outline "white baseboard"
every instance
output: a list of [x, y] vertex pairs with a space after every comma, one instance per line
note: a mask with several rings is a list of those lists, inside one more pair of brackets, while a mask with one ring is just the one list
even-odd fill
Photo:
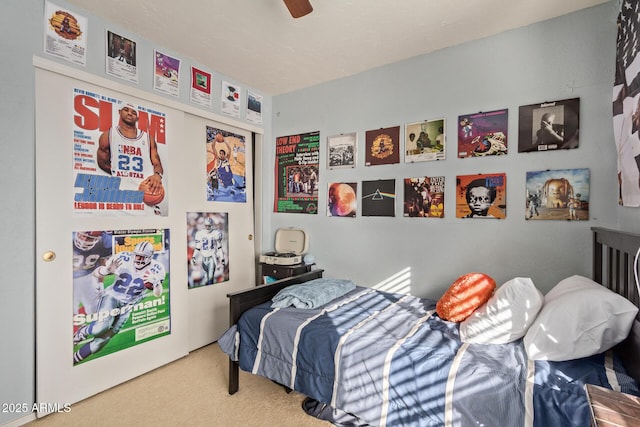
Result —
[[24, 425], [37, 419], [36, 415], [32, 413], [28, 415], [11, 421], [5, 424], [1, 424], [1, 427], [19, 427]]

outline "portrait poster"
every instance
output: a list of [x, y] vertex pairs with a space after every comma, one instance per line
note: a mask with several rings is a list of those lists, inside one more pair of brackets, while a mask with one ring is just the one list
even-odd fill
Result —
[[458, 117], [458, 158], [478, 157], [500, 155], [506, 155], [508, 151], [508, 109], [501, 109], [487, 112], [480, 112], [472, 114], [462, 115]]
[[318, 208], [319, 162], [319, 151], [320, 131], [314, 131], [306, 133], [277, 137], [276, 142], [274, 212], [281, 213], [296, 213], [317, 214]]
[[638, 129], [640, 129], [640, 58], [638, 54], [639, 50], [638, 17], [639, 0], [630, 0], [619, 3], [618, 28], [616, 44], [615, 77], [613, 88], [613, 125], [617, 156], [618, 205], [629, 207], [640, 207], [640, 139]]
[[361, 198], [362, 208], [362, 216], [372, 216], [395, 217], [395, 201], [396, 197], [395, 184], [395, 179], [386, 179], [382, 180], [362, 181], [362, 194]]
[[405, 162], [408, 163], [425, 161], [442, 160], [446, 158], [445, 152], [446, 146], [446, 132], [445, 119], [439, 119], [407, 124], [405, 126]]
[[136, 42], [123, 36], [107, 30], [106, 35], [106, 51], [107, 53], [105, 62], [107, 74], [133, 83], [138, 83], [137, 55]]
[[444, 202], [445, 176], [438, 176], [432, 177], [424, 176], [420, 177], [404, 178], [404, 190], [403, 215], [406, 217], [417, 217], [444, 218]]
[[195, 104], [210, 108], [212, 107], [212, 95], [211, 82], [212, 74], [198, 68], [191, 66], [191, 77], [190, 100]]
[[456, 177], [456, 218], [487, 218], [504, 219], [506, 216], [506, 173], [462, 175]]
[[365, 138], [366, 147], [365, 150], [365, 166], [369, 166], [389, 164], [395, 164], [399, 163], [400, 145], [400, 140], [399, 138], [400, 130], [399, 126], [366, 131]]
[[140, 229], [136, 230], [107, 230], [77, 231], [72, 233], [73, 261], [73, 364], [78, 365], [143, 343], [170, 334], [171, 329], [170, 306], [170, 264], [169, 229]]
[[241, 99], [241, 89], [238, 85], [230, 83], [226, 81], [222, 81], [221, 86], [221, 111], [226, 114], [232, 117], [238, 118], [240, 117]]
[[327, 139], [327, 157], [328, 161], [327, 165], [328, 169], [351, 168], [355, 168], [357, 144], [357, 133], [352, 133], [329, 136]]
[[262, 110], [263, 96], [251, 90], [247, 90], [247, 105], [246, 118], [248, 122], [253, 123], [258, 125], [262, 125], [263, 121], [262, 116]]
[[563, 149], [574, 149], [579, 147], [580, 102], [579, 98], [519, 106], [519, 129], [518, 152], [526, 152], [547, 151]]
[[50, 2], [46, 0], [44, 15], [44, 51], [48, 54], [81, 66], [86, 66], [86, 53], [87, 47], [88, 21], [86, 17], [77, 14]]
[[[142, 216], [157, 215], [168, 216], [169, 180], [166, 131], [167, 127], [166, 114], [154, 107], [123, 99], [111, 92], [98, 92], [77, 87], [73, 91], [73, 135], [69, 136], [73, 149], [73, 164], [74, 187], [73, 212], [79, 214], [93, 214], [107, 216], [138, 215]], [[124, 130], [133, 132], [131, 139], [123, 134]], [[105, 154], [100, 156], [101, 138]], [[149, 185], [152, 181], [157, 186], [154, 190]], [[160, 175], [155, 170], [161, 170]]]
[[154, 50], [154, 80], [153, 78], [154, 89], [159, 92], [176, 97], [179, 97], [179, 91], [180, 59], [164, 54], [157, 50]]
[[329, 184], [328, 189], [327, 217], [355, 217], [357, 210], [357, 183], [334, 182]]
[[565, 220], [576, 221], [589, 219], [589, 206], [590, 172], [588, 168], [577, 169], [532, 171], [526, 173], [526, 203], [525, 220]]
[[206, 187], [207, 201], [228, 202], [246, 203], [246, 141], [243, 135], [217, 128], [206, 126], [206, 149], [207, 155], [206, 178]]
[[187, 222], [187, 234], [188, 288], [191, 289], [229, 281], [229, 262], [228, 213], [214, 212], [188, 212], [186, 216]]

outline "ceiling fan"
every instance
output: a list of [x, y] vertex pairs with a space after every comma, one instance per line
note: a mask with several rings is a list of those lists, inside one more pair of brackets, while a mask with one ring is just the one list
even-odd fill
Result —
[[283, 0], [285, 4], [293, 18], [298, 18], [306, 15], [313, 11], [313, 8], [309, 0]]

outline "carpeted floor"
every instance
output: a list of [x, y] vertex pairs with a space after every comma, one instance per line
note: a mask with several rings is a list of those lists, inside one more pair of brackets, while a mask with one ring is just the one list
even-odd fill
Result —
[[216, 344], [211, 344], [165, 366], [94, 396], [72, 405], [70, 413], [55, 413], [26, 425], [31, 427], [104, 426], [204, 426], [247, 427], [278, 426], [283, 427], [330, 426], [330, 423], [310, 417], [300, 408], [304, 396], [294, 392], [287, 394], [283, 388], [262, 377], [240, 371], [240, 391], [231, 397], [227, 392], [228, 360]]

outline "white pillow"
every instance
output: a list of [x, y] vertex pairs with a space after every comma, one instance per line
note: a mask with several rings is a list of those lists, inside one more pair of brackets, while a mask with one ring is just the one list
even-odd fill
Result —
[[524, 344], [529, 358], [535, 360], [565, 361], [589, 356], [606, 351], [626, 338], [639, 309], [625, 298], [584, 277], [576, 275], [560, 281], [545, 297], [544, 305], [538, 316], [524, 338]]
[[480, 307], [469, 317], [460, 323], [460, 337], [463, 342], [481, 344], [502, 344], [511, 342], [523, 337], [535, 319], [543, 304], [544, 299], [543, 295], [535, 286], [530, 278], [522, 278], [518, 277], [511, 280], [499, 287], [486, 303]]

